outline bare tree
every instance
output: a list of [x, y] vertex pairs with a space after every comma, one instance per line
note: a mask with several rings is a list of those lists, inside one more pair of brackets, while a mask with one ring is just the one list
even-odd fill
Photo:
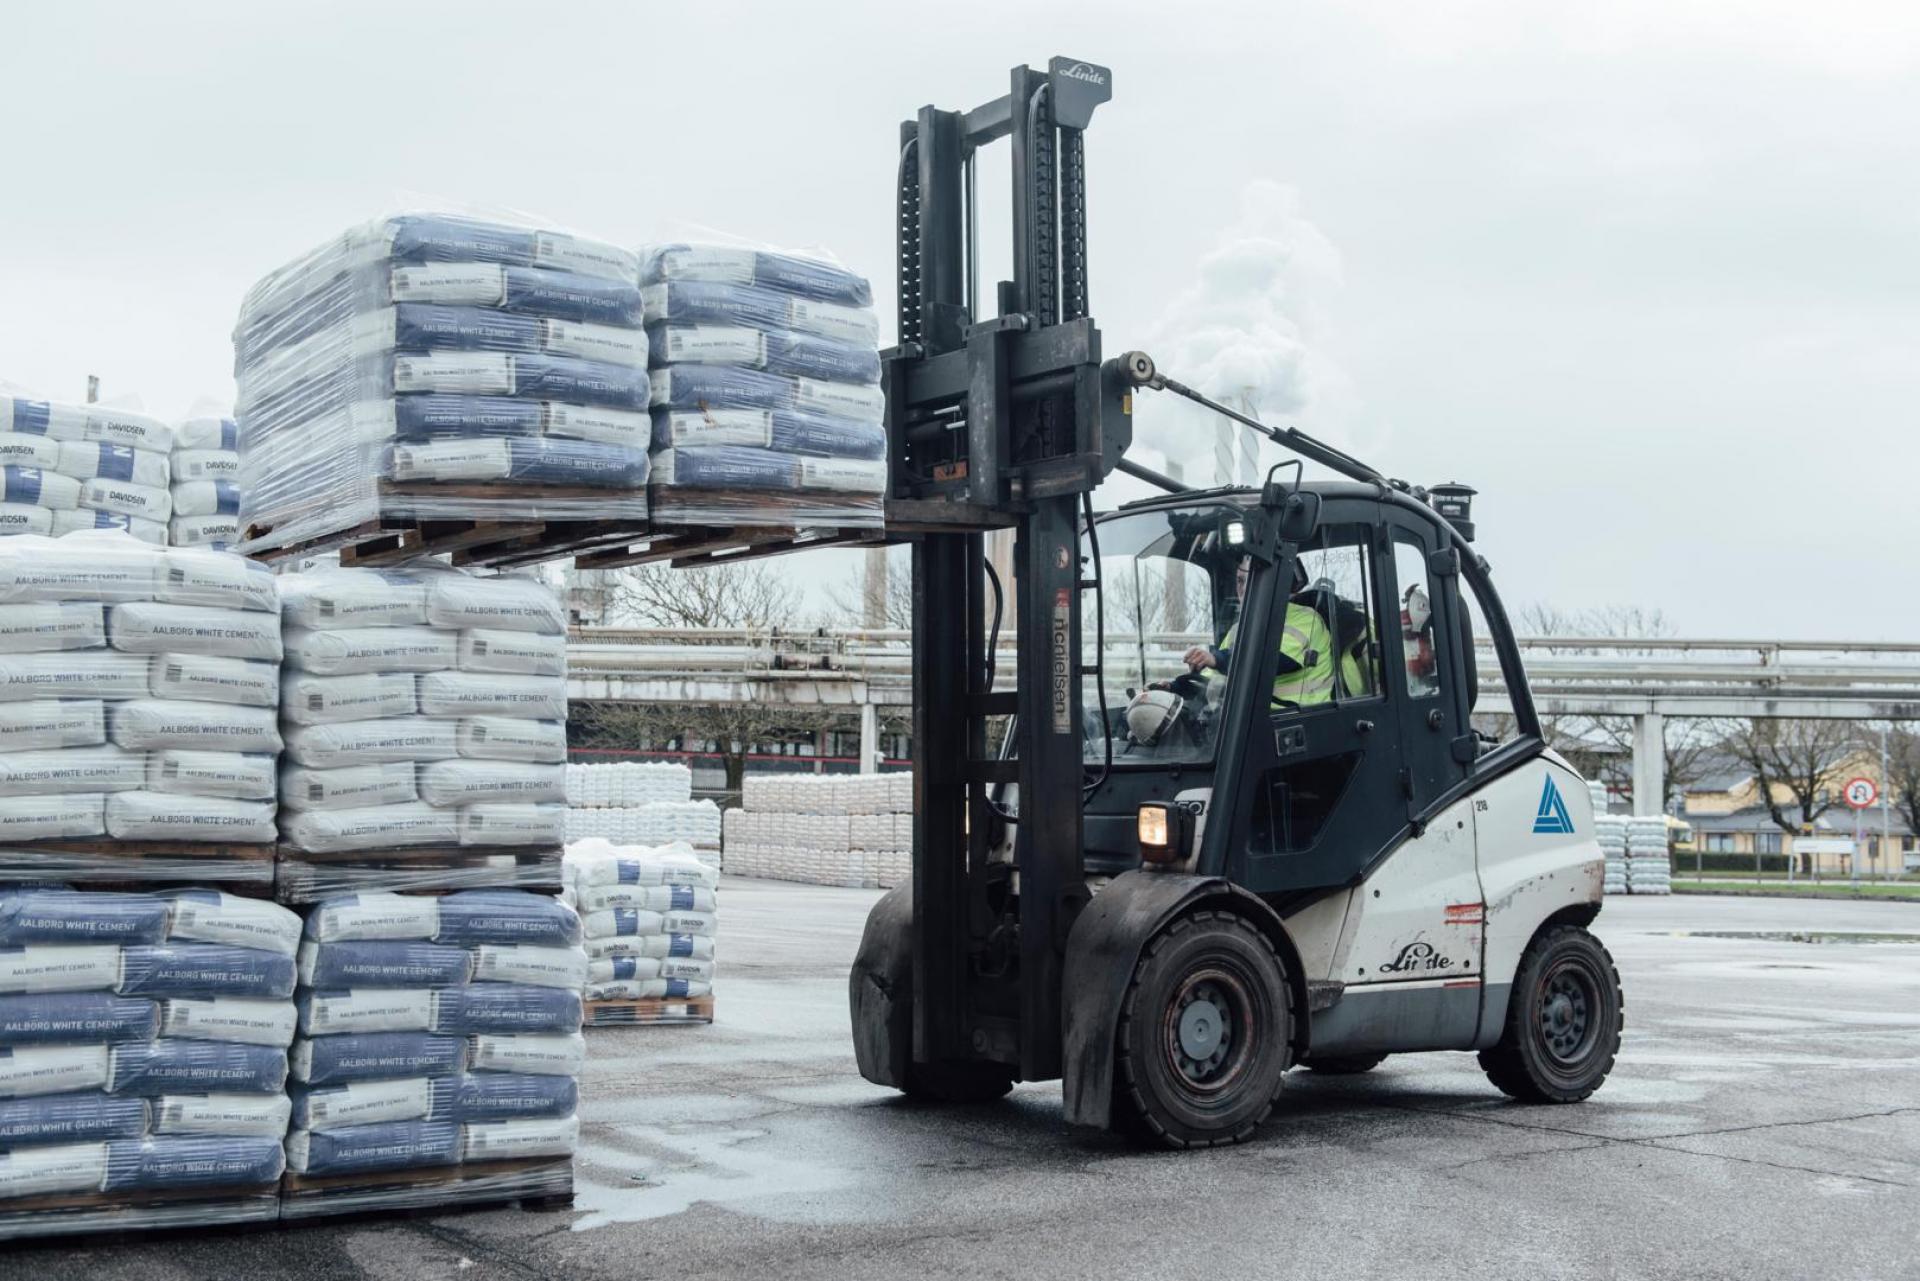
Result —
[[1880, 785], [1888, 792], [1890, 803], [1901, 815], [1911, 832], [1920, 834], [1920, 722], [1898, 722], [1889, 726], [1887, 732], [1887, 776]]
[[755, 560], [684, 569], [658, 564], [638, 566], [609, 575], [606, 585], [609, 618], [638, 626], [703, 628], [780, 627], [794, 625], [802, 594], [791, 574], [782, 574], [770, 560]]
[[[1754, 719], [1731, 723], [1722, 746], [1752, 772], [1755, 789], [1772, 822], [1785, 833], [1796, 834], [1834, 807], [1839, 799], [1834, 775], [1859, 748], [1854, 724], [1835, 720]], [[1803, 869], [1811, 871], [1810, 858], [1803, 862]]]
[[[852, 571], [839, 583], [828, 586], [826, 590], [831, 616], [822, 620], [823, 624], [835, 626], [863, 626], [869, 614], [865, 565]], [[882, 603], [883, 627], [895, 630], [910, 630], [912, 625], [912, 577], [910, 568], [890, 564]]]
[[748, 698], [734, 702], [696, 705], [652, 703], [573, 703], [569, 709], [576, 745], [591, 748], [631, 750], [645, 746], [659, 747], [678, 739], [684, 743], [713, 741], [724, 766], [727, 791], [740, 790], [748, 756], [756, 747], [795, 736], [851, 726], [846, 717], [823, 708], [790, 706]]

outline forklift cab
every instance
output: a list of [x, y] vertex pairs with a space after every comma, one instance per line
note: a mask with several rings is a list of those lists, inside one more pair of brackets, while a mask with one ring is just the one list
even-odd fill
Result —
[[[1092, 780], [1084, 815], [1087, 874], [1115, 875], [1147, 863], [1227, 879], [1249, 891], [1284, 903], [1353, 883], [1466, 783], [1482, 752], [1470, 721], [1478, 685], [1472, 630], [1460, 580], [1468, 570], [1450, 529], [1433, 509], [1378, 486], [1329, 482], [1307, 487], [1315, 517], [1281, 533], [1271, 511], [1249, 490], [1172, 496], [1130, 505], [1095, 522], [1081, 548], [1102, 589], [1085, 597], [1084, 641], [1103, 641], [1102, 663], [1083, 664], [1084, 754]], [[1173, 848], [1143, 847], [1139, 835], [1142, 806], [1173, 807]], [[1492, 638], [1504, 659], [1513, 653], [1505, 634]], [[1306, 662], [1315, 678], [1287, 671]]]

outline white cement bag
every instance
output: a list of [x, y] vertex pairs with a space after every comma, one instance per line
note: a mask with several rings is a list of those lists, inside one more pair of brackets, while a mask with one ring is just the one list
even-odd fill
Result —
[[197, 701], [142, 699], [116, 704], [109, 717], [109, 734], [113, 742], [122, 748], [151, 750], [171, 748], [205, 751], [276, 753], [283, 748], [276, 709]]
[[0, 993], [39, 994], [84, 991], [108, 991], [117, 987], [121, 978], [121, 955], [119, 946], [71, 945], [27, 945], [19, 947], [0, 948]]
[[0, 755], [0, 796], [15, 796], [128, 791], [144, 786], [147, 762], [143, 753], [131, 753], [114, 746], [81, 747]]
[[53, 524], [54, 512], [46, 508], [20, 503], [0, 502], [0, 534], [11, 536], [31, 535], [50, 536], [54, 533]]
[[293, 766], [282, 770], [280, 782], [280, 803], [288, 809], [351, 809], [398, 804], [417, 800], [416, 767], [412, 761], [323, 769]]
[[46, 540], [31, 538], [9, 539], [0, 544], [0, 602], [59, 601], [131, 601], [152, 599], [156, 586], [160, 560], [153, 549], [124, 534], [106, 531]]
[[0, 701], [33, 700], [66, 697], [128, 699], [146, 696], [149, 688], [150, 656], [103, 650], [0, 655]]
[[237, 480], [240, 469], [240, 455], [235, 451], [216, 449], [188, 449], [175, 451], [170, 460], [172, 477], [175, 481], [182, 482], [223, 479]]
[[103, 702], [91, 699], [58, 699], [0, 703], [0, 753], [105, 744], [106, 719]]
[[170, 542], [177, 547], [209, 547], [216, 544], [230, 546], [240, 541], [239, 518], [235, 515], [219, 513], [201, 516], [188, 516], [179, 514], [176, 495], [176, 513], [170, 521]]
[[21, 1148], [0, 1155], [0, 1200], [45, 1195], [100, 1192], [108, 1176], [109, 1144], [102, 1142]]
[[557, 845], [563, 840], [566, 810], [564, 805], [549, 804], [479, 803], [466, 806], [459, 810], [458, 841], [462, 846]]
[[579, 911], [591, 914], [613, 908], [635, 908], [658, 913], [677, 911], [712, 912], [716, 910], [715, 890], [709, 888], [678, 884], [647, 885], [618, 884], [579, 886], [575, 892]]
[[501, 675], [440, 671], [422, 674], [417, 687], [421, 713], [434, 716], [470, 716], [493, 715], [565, 721], [567, 713], [565, 680], [551, 677]]
[[235, 610], [170, 603], [138, 603], [115, 604], [109, 612], [109, 640], [115, 650], [132, 653], [176, 652], [277, 661], [283, 656], [278, 615], [254, 610]]
[[156, 590], [157, 601], [229, 609], [262, 611], [279, 614], [279, 592], [275, 576], [268, 566], [233, 554], [192, 548], [177, 548], [166, 551]]
[[226, 944], [292, 956], [298, 953], [304, 923], [296, 913], [275, 903], [206, 889], [191, 889], [168, 894], [171, 906], [168, 934], [169, 939]]
[[474, 629], [461, 632], [458, 647], [458, 666], [462, 671], [555, 676], [564, 676], [566, 671], [566, 636], [487, 629]]
[[160, 1035], [164, 1037], [284, 1047], [291, 1045], [297, 1026], [296, 1010], [291, 1002], [231, 997], [171, 999], [161, 1001]]
[[[153, 1131], [157, 1134], [182, 1134], [277, 1138], [285, 1136], [291, 1117], [291, 1098], [285, 1093], [261, 1095], [218, 1093], [194, 1095], [161, 1095], [153, 1100]], [[292, 1007], [284, 1003], [276, 1003], [291, 1015]]]
[[15, 469], [6, 472], [5, 483], [6, 491], [39, 507], [55, 510], [72, 510], [78, 506], [82, 487], [82, 481], [48, 470], [22, 472]]
[[473, 949], [473, 980], [477, 982], [499, 982], [577, 990], [587, 981], [589, 965], [585, 952], [579, 948], [542, 947], [527, 945], [479, 945]]
[[237, 427], [231, 417], [213, 416], [202, 416], [174, 423], [172, 447], [176, 452], [197, 449], [228, 449], [233, 447], [237, 436]]
[[0, 797], [0, 842], [94, 837], [105, 834], [105, 793], [73, 793], [61, 795]]
[[105, 608], [98, 603], [73, 601], [38, 604], [17, 603], [0, 610], [0, 653], [59, 651], [105, 647]]
[[524, 1118], [487, 1122], [468, 1122], [461, 1127], [461, 1160], [468, 1162], [572, 1155], [577, 1144], [579, 1127], [577, 1114], [556, 1118]]
[[308, 935], [317, 942], [404, 940], [429, 940], [439, 932], [438, 902], [433, 897], [404, 895], [390, 892], [363, 892], [324, 903], [308, 919]]
[[0, 1099], [25, 1097], [104, 1088], [110, 1077], [110, 1048], [105, 1045], [23, 1045], [0, 1049]]
[[152, 752], [148, 767], [148, 790], [164, 793], [259, 801], [272, 800], [277, 794], [276, 754], [168, 749]]
[[125, 532], [138, 542], [161, 548], [168, 544], [168, 522], [82, 508], [51, 512], [51, 532], [56, 538], [84, 531], [116, 530]]
[[661, 934], [633, 938], [629, 949], [621, 954], [618, 963], [612, 955], [589, 961], [586, 979], [590, 982], [612, 982], [635, 960], [674, 957], [711, 961], [714, 957], [714, 940], [710, 937]]
[[552, 763], [564, 763], [567, 751], [566, 728], [564, 721], [482, 716], [465, 718], [458, 722], [456, 745], [462, 757], [476, 759]]
[[166, 488], [171, 482], [170, 458], [166, 453], [101, 442], [83, 441], [61, 442], [55, 469], [63, 475], [84, 481], [97, 478], [126, 481], [145, 488]]
[[436, 992], [426, 989], [358, 988], [331, 992], [311, 991], [302, 993], [298, 999], [304, 1008], [307, 1034], [313, 1036], [336, 1034], [361, 1034], [400, 1031], [428, 1031], [434, 1029], [436, 1014]]
[[564, 802], [564, 766], [476, 760], [442, 760], [424, 766], [420, 773], [419, 787], [422, 799], [432, 805], [453, 806], [492, 802], [527, 804], [543, 802]]
[[349, 629], [424, 625], [427, 621], [427, 584], [422, 575], [371, 569], [330, 569], [286, 576], [281, 582], [283, 612], [288, 625], [311, 630]]
[[410, 761], [446, 760], [457, 756], [455, 722], [413, 716], [292, 727], [287, 734], [286, 750], [297, 764], [326, 769], [355, 765]]
[[153, 656], [150, 674], [150, 691], [156, 698], [211, 702], [270, 708], [277, 706], [279, 699], [279, 669], [274, 663], [264, 661], [191, 654], [164, 653]]
[[103, 511], [165, 523], [173, 513], [172, 493], [163, 485], [148, 485], [112, 479], [87, 479], [79, 482], [78, 506], [98, 511]]
[[321, 810], [292, 810], [285, 816], [283, 835], [295, 848], [320, 853], [404, 845], [454, 845], [457, 841], [456, 812], [416, 803], [407, 803], [355, 809]]
[[566, 628], [566, 613], [556, 594], [543, 584], [529, 579], [506, 577], [482, 579], [456, 574], [437, 575], [429, 585], [427, 620], [436, 627], [494, 629], [564, 635]]
[[28, 433], [0, 432], [0, 465], [34, 468], [49, 471], [58, 470], [61, 442], [42, 435]]
[[106, 801], [106, 825], [110, 836], [126, 840], [224, 841], [258, 843], [276, 839], [275, 806], [267, 802], [200, 796], [185, 796], [143, 791], [128, 791], [111, 794]]
[[220, 481], [215, 479], [185, 480], [174, 485], [171, 491], [171, 510], [174, 515], [194, 518], [214, 516], [220, 513], [221, 502]]
[[288, 667], [282, 674], [280, 703], [283, 717], [294, 724], [303, 725], [415, 715], [417, 708], [415, 677], [407, 672], [378, 673], [344, 676], [324, 676]]
[[336, 676], [384, 672], [434, 672], [452, 669], [457, 659], [457, 635], [425, 627], [397, 626], [323, 630], [290, 630], [285, 633], [286, 664], [319, 674]]
[[469, 1066], [472, 1070], [514, 1072], [542, 1075], [579, 1076], [584, 1065], [585, 1043], [581, 1033], [565, 1034], [478, 1034], [469, 1039]]
[[659, 999], [671, 996], [699, 997], [711, 994], [711, 983], [699, 981], [679, 981], [656, 978], [647, 980], [632, 980], [588, 984], [583, 995], [586, 1000], [616, 1000]]

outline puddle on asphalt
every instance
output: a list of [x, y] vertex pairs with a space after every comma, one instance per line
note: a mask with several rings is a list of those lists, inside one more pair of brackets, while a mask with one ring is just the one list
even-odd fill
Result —
[[1690, 930], [1672, 932], [1673, 937], [1707, 938], [1795, 943], [1910, 944], [1920, 943], [1920, 934], [1840, 931], [1803, 931], [1785, 930], [1763, 931], [1723, 931]]
[[[650, 1159], [599, 1144], [581, 1145], [576, 1170], [574, 1210], [586, 1212], [571, 1225], [576, 1232], [615, 1223], [647, 1221], [680, 1213], [701, 1202], [773, 1218], [831, 1219], [845, 1217], [819, 1199], [855, 1184], [855, 1172], [821, 1163], [816, 1157], [786, 1157], [768, 1149], [768, 1130], [747, 1128], [677, 1132], [654, 1127], [623, 1125], [620, 1133], [640, 1140], [663, 1154], [664, 1159]], [[596, 1181], [594, 1175], [618, 1174], [625, 1168], [627, 1181], [619, 1187]]]

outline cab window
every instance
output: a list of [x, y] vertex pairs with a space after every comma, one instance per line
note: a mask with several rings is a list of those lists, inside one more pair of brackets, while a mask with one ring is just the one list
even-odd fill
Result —
[[1439, 648], [1435, 642], [1435, 598], [1424, 550], [1405, 536], [1397, 534], [1393, 546], [1399, 615], [1396, 629], [1398, 636], [1396, 666], [1407, 695], [1416, 700], [1438, 698], [1442, 690]]

